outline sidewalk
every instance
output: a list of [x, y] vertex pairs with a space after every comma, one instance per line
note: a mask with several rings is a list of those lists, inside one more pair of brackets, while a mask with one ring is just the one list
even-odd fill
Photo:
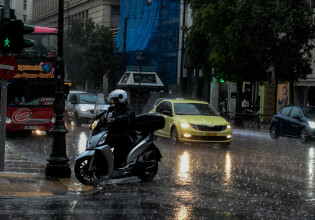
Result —
[[87, 195], [95, 193], [101, 189], [91, 186], [86, 186], [82, 184], [72, 175], [71, 178], [60, 178], [56, 180], [45, 180], [45, 166], [37, 163], [28, 158], [22, 156], [13, 151], [10, 147], [6, 146], [5, 151], [5, 166], [4, 171], [0, 171], [0, 198], [34, 197], [51, 197], [73, 195]]

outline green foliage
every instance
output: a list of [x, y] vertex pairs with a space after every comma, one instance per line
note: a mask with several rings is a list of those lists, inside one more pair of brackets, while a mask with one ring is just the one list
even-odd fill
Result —
[[116, 48], [113, 35], [109, 28], [97, 25], [90, 18], [85, 22], [79, 20], [71, 22], [71, 26], [69, 30], [68, 46], [65, 47], [66, 67], [68, 71], [68, 78], [80, 85], [85, 85], [86, 79], [92, 84], [97, 83], [102, 84], [104, 74], [110, 77], [115, 74], [115, 70], [117, 66], [116, 55], [115, 56]]
[[196, 68], [200, 68], [211, 77], [222, 78], [229, 81], [265, 81], [269, 80], [271, 76], [270, 67], [274, 67], [276, 77], [281, 80], [296, 80], [304, 77], [311, 72], [310, 65], [306, 55], [313, 47], [310, 41], [314, 39], [314, 25], [312, 21], [313, 12], [307, 4], [306, 0], [281, 0], [276, 1], [272, 0], [239, 0], [235, 1], [225, 0], [187, 0], [190, 4], [192, 11], [193, 24], [188, 29], [186, 40], [187, 47], [186, 54], [190, 65]]
[[103, 74], [108, 76], [115, 71], [117, 63], [117, 58], [115, 54], [117, 49], [115, 43], [112, 39], [114, 39], [113, 34], [110, 29], [103, 26], [98, 26], [90, 35], [90, 39], [88, 40], [83, 54], [85, 58], [85, 62], [83, 64], [83, 68], [86, 73], [89, 77], [89, 79], [93, 81], [98, 82], [102, 80]]

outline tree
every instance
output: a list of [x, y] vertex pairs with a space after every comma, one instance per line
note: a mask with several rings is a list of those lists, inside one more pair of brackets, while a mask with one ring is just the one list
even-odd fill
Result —
[[117, 48], [115, 43], [113, 34], [108, 27], [100, 26], [97, 25], [95, 30], [90, 34], [90, 37], [87, 43], [83, 54], [85, 58], [83, 65], [83, 69], [86, 73], [90, 81], [95, 82], [102, 82], [104, 74], [111, 80], [115, 75], [115, 71], [119, 65], [119, 61], [117, 53]]
[[[238, 82], [238, 89], [243, 81], [256, 82], [263, 82], [271, 79], [272, 74], [269, 67], [274, 67], [276, 73], [276, 77], [282, 80], [296, 80], [300, 78], [304, 78], [311, 70], [307, 59], [304, 54], [314, 47], [310, 40], [314, 39], [314, 25], [312, 22], [313, 12], [307, 4], [306, 0], [286, 0], [282, 1], [266, 0], [240, 0], [236, 1], [226, 0], [188, 0], [192, 9], [193, 24], [188, 30], [186, 39], [187, 47], [186, 52], [190, 65], [202, 69], [211, 77], [221, 78], [228, 81]], [[237, 111], [240, 110], [240, 94], [238, 94], [238, 100]]]
[[67, 44], [65, 48], [65, 58], [66, 74], [67, 72], [66, 78], [71, 80], [79, 85], [84, 85], [87, 78], [85, 73], [83, 70], [82, 65], [84, 62], [84, 56], [83, 54], [85, 45], [89, 38], [91, 33], [95, 28], [95, 26], [91, 19], [84, 22], [80, 20], [70, 21], [70, 28], [65, 36], [68, 39], [66, 40]]
[[92, 85], [98, 84], [100, 89], [101, 89], [104, 73], [110, 79], [115, 76], [115, 70], [117, 67], [116, 48], [113, 35], [109, 28], [97, 25], [90, 19], [84, 22], [79, 20], [71, 22], [71, 26], [68, 33], [69, 47], [66, 51], [66, 67], [68, 71], [68, 78], [80, 85], [85, 85], [87, 79], [91, 86]]

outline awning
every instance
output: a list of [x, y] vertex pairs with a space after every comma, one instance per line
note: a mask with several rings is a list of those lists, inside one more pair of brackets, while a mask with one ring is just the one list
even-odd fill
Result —
[[301, 80], [297, 82], [294, 83], [294, 86], [315, 86], [315, 82], [312, 78], [312, 80]]
[[139, 67], [127, 67], [126, 71], [118, 83], [118, 87], [134, 87], [139, 86], [139, 80], [141, 86], [150, 87], [164, 87], [164, 85], [158, 76], [156, 72], [156, 68], [154, 67], [141, 67], [141, 71], [140, 73]]

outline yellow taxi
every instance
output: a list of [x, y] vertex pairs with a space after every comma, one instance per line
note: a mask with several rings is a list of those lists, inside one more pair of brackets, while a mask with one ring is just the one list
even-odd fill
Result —
[[208, 142], [219, 143], [225, 146], [230, 144], [232, 137], [232, 131], [230, 123], [220, 116], [214, 108], [208, 103], [203, 101], [179, 99], [167, 99], [162, 101], [151, 110], [150, 113], [162, 114], [165, 119], [165, 126], [163, 129], [157, 130], [154, 134], [159, 137], [168, 138], [175, 145], [181, 142], [191, 142], [206, 143]]

